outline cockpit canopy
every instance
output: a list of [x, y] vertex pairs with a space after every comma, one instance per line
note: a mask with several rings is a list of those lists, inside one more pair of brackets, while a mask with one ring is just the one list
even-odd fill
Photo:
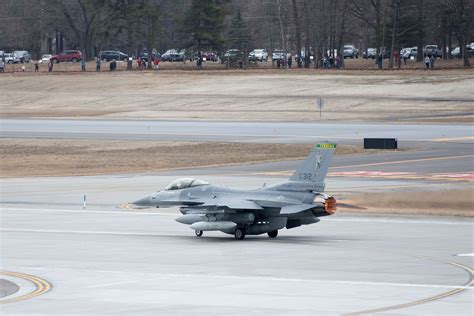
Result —
[[194, 187], [196, 186], [209, 185], [209, 183], [201, 180], [189, 178], [182, 178], [174, 181], [165, 188], [165, 190], [178, 190], [186, 188]]

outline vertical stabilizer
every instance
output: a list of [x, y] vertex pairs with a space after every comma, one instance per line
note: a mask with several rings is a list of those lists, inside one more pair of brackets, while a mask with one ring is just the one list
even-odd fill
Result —
[[319, 183], [324, 182], [328, 169], [330, 161], [336, 148], [336, 144], [326, 143], [320, 143], [322, 144], [317, 144], [313, 150], [304, 161], [297, 169], [294, 173], [288, 180], [298, 182], [317, 182]]

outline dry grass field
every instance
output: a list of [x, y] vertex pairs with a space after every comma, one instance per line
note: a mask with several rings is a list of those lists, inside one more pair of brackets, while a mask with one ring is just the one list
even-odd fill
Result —
[[[81, 139], [77, 140], [59, 139], [14, 139], [2, 138], [0, 142], [1, 177], [90, 175], [97, 174], [152, 172], [172, 169], [252, 163], [298, 159], [305, 158], [314, 145], [302, 144], [270, 144], [182, 142], [132, 141], [110, 140], [93, 140]], [[361, 146], [339, 145], [336, 154], [351, 154], [364, 152]]]
[[[33, 73], [29, 72], [0, 74], [0, 113], [2, 117], [85, 117], [92, 118], [179, 119], [279, 121], [346, 121], [431, 122], [465, 122], [470, 123], [474, 121], [474, 69], [433, 71], [415, 70], [390, 71], [330, 70], [269, 70], [195, 71], [173, 70], [118, 72], [113, 73], [77, 72]], [[316, 108], [316, 100], [320, 97], [326, 99], [321, 119]]]

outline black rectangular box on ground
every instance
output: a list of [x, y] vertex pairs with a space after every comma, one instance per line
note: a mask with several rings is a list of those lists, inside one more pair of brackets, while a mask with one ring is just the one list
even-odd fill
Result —
[[393, 138], [364, 138], [364, 149], [397, 149], [398, 147], [398, 143], [397, 139]]

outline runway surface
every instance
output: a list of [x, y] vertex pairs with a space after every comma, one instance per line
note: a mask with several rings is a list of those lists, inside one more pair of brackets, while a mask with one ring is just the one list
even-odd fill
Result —
[[[251, 236], [243, 241], [235, 241], [233, 236], [208, 232], [200, 239], [188, 227], [173, 221], [179, 215], [176, 209], [143, 210], [119, 208], [121, 204], [163, 187], [177, 176], [165, 173], [139, 175], [131, 174], [111, 176], [2, 179], [1, 239], [2, 243], [1, 270], [18, 273], [0, 277], [20, 285], [20, 291], [1, 300], [10, 299], [9, 303], [0, 305], [1, 315], [34, 314], [44, 315], [55, 314], [173, 315], [238, 314], [337, 315], [378, 310], [401, 315], [471, 315], [473, 310], [472, 274], [473, 258], [473, 220], [454, 218], [349, 215], [337, 214], [311, 226], [282, 231], [275, 241], [263, 236]], [[401, 186], [467, 186], [462, 182], [438, 183], [422, 180], [333, 178], [328, 179], [328, 192], [348, 191], [396, 190]], [[220, 173], [208, 174], [206, 169], [192, 170], [195, 175], [219, 184], [238, 187], [257, 188], [265, 181], [273, 183], [284, 179], [280, 175], [255, 175], [242, 169], [238, 175], [229, 174], [224, 167]], [[87, 194], [87, 208], [83, 210], [83, 194]]]
[[[249, 189], [282, 181], [292, 173], [299, 160], [213, 168], [186, 169], [152, 173], [72, 177], [1, 179], [0, 239], [1, 243], [0, 288], [6, 296], [0, 299], [0, 315], [32, 314], [143, 315], [206, 315], [210, 314], [287, 315], [332, 315], [383, 312], [401, 315], [472, 315], [474, 311], [473, 285], [473, 219], [412, 216], [379, 216], [336, 214], [315, 225], [282, 231], [275, 240], [262, 236], [249, 236], [245, 241], [237, 241], [227, 234], [206, 232], [204, 238], [197, 238], [188, 227], [173, 221], [179, 214], [176, 208], [153, 210], [128, 208], [127, 202], [164, 187], [177, 177], [192, 176], [217, 184]], [[401, 141], [402, 151], [334, 157], [327, 181], [327, 192], [344, 197], [344, 193], [461, 189], [471, 188], [474, 180], [473, 127], [465, 125], [431, 125], [295, 123], [245, 123], [223, 122], [75, 120], [29, 120], [1, 119], [2, 137], [39, 137], [261, 142], [290, 143], [313, 143], [326, 140], [342, 143], [358, 143], [365, 137], [395, 137]], [[85, 195], [87, 207], [83, 209]]]
[[416, 141], [474, 143], [474, 128], [470, 125], [385, 124], [359, 123], [344, 123], [260, 122], [228, 122], [206, 121], [176, 121], [114, 120], [20, 119], [2, 119], [0, 123], [3, 137], [43, 137], [76, 138], [93, 138], [159, 140], [215, 141], [254, 142], [267, 143], [311, 143], [319, 141], [336, 141], [340, 143], [358, 141], [368, 137], [396, 138], [402, 141]]

